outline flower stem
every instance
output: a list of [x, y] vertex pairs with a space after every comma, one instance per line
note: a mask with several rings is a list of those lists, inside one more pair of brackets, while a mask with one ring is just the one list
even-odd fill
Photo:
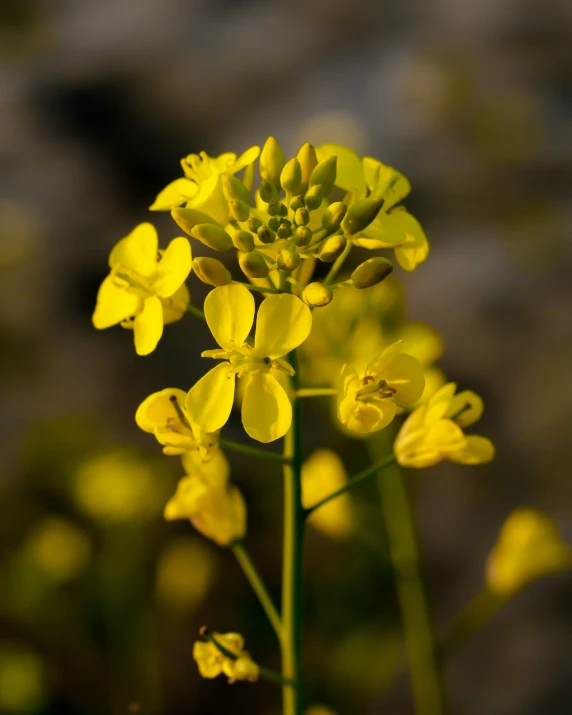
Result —
[[224, 448], [235, 452], [245, 454], [256, 458], [274, 462], [285, 463], [288, 461], [283, 455], [272, 452], [268, 450], [261, 449], [230, 440], [221, 438], [219, 441], [219, 445]]
[[333, 282], [338, 273], [341, 269], [351, 250], [352, 246], [351, 241], [348, 241], [344, 250], [341, 254], [335, 261], [332, 266], [329, 272], [324, 280], [324, 285], [328, 285]]
[[311, 397], [320, 396], [331, 396], [337, 394], [337, 388], [301, 388], [296, 391], [296, 397], [299, 398]]
[[254, 565], [249, 555], [241, 541], [236, 541], [231, 547], [234, 554], [246, 577], [252, 587], [272, 626], [280, 642], [282, 638], [282, 626], [280, 616], [274, 603], [268, 592], [264, 583]]
[[203, 311], [189, 304], [187, 307], [187, 312], [194, 317], [199, 319], [205, 321], [205, 316]]
[[256, 292], [267, 293], [272, 294], [276, 294], [280, 293], [280, 290], [273, 288], [269, 286], [260, 286], [245, 282], [236, 281], [234, 282], [246, 286], [250, 290]]
[[[304, 522], [304, 513], [302, 505], [301, 482], [302, 453], [301, 436], [301, 414], [299, 400], [294, 400], [292, 425], [284, 440], [284, 455], [288, 462], [284, 469], [284, 532], [283, 555], [282, 608], [283, 637], [282, 642], [282, 676], [296, 684], [283, 687], [283, 715], [303, 715], [303, 698], [301, 676], [302, 577]], [[297, 369], [296, 355], [294, 350], [289, 358], [293, 368]], [[298, 385], [298, 374], [293, 377], [294, 390]]]

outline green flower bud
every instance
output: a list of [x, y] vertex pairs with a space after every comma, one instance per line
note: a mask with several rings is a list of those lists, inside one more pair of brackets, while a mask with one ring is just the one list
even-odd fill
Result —
[[272, 231], [277, 231], [279, 227], [281, 224], [281, 219], [278, 217], [273, 217], [271, 218], [270, 218], [267, 225]]
[[342, 227], [346, 235], [351, 236], [356, 234], [362, 231], [370, 225], [376, 218], [383, 205], [383, 199], [370, 197], [358, 201], [349, 207], [342, 223]]
[[248, 253], [239, 253], [238, 260], [240, 267], [247, 277], [252, 278], [265, 278], [269, 273], [269, 267], [261, 253], [256, 250]]
[[309, 187], [310, 177], [312, 174], [318, 163], [317, 156], [314, 147], [309, 143], [305, 143], [298, 152], [297, 157], [301, 167], [302, 179], [301, 185], [299, 190], [301, 194], [305, 193]]
[[294, 238], [297, 246], [303, 247], [309, 245], [312, 239], [312, 231], [306, 226], [299, 226], [296, 230], [294, 234]]
[[269, 137], [265, 143], [260, 155], [259, 165], [261, 178], [274, 183], [276, 187], [280, 188], [280, 176], [286, 162], [284, 154], [277, 140], [273, 137]]
[[293, 232], [290, 224], [285, 223], [281, 223], [277, 231], [278, 237], [281, 239], [287, 239], [291, 237]]
[[345, 215], [347, 209], [346, 205], [341, 202], [334, 202], [328, 206], [323, 215], [322, 220], [322, 224], [324, 228], [330, 231], [334, 231], [338, 229]]
[[296, 210], [294, 219], [296, 224], [299, 226], [304, 226], [308, 224], [310, 220], [310, 214], [307, 208], [303, 207], [305, 208], [300, 208]]
[[216, 224], [202, 223], [194, 226], [191, 232], [191, 236], [195, 238], [214, 250], [221, 251], [225, 251], [230, 250], [233, 246], [232, 238], [222, 227]]
[[271, 217], [278, 216], [279, 216], [280, 212], [280, 204], [278, 201], [272, 200], [268, 205], [267, 211], [268, 213]]
[[249, 191], [242, 181], [236, 177], [229, 174], [224, 174], [222, 177], [222, 186], [224, 195], [227, 201], [238, 200], [242, 201], [249, 205], [250, 202], [250, 195]]
[[245, 202], [240, 200], [235, 199], [230, 201], [229, 202], [229, 208], [232, 215], [234, 219], [240, 222], [244, 222], [248, 220], [250, 212], [250, 208], [249, 204]]
[[280, 181], [283, 189], [291, 194], [295, 194], [299, 191], [302, 181], [302, 170], [299, 162], [296, 158], [292, 158], [285, 165], [280, 177]]
[[301, 259], [298, 253], [292, 250], [284, 249], [280, 253], [277, 259], [277, 263], [279, 268], [286, 271], [291, 272], [297, 269], [300, 264]]
[[238, 230], [232, 238], [234, 246], [241, 251], [245, 252], [249, 252], [254, 250], [254, 238], [250, 232], [242, 230]]
[[344, 236], [337, 234], [326, 239], [321, 245], [318, 252], [318, 257], [321, 261], [329, 263], [337, 259], [345, 249], [347, 244], [347, 240]]
[[250, 217], [247, 223], [248, 229], [248, 230], [254, 233], [256, 233], [259, 228], [263, 225], [261, 220], [255, 217]]
[[209, 215], [201, 211], [195, 209], [181, 208], [176, 208], [171, 211], [172, 217], [180, 228], [188, 234], [190, 235], [193, 228], [198, 224], [208, 224], [219, 225]]
[[276, 237], [274, 231], [265, 226], [261, 226], [257, 232], [258, 237], [261, 242], [265, 244], [270, 244], [274, 242]]
[[286, 205], [280, 202], [279, 207], [279, 215], [284, 218], [287, 217], [288, 213], [288, 209]]
[[351, 279], [355, 287], [359, 289], [364, 289], [375, 285], [383, 281], [386, 277], [390, 275], [393, 270], [393, 265], [388, 259], [381, 257], [375, 257], [365, 261], [355, 269], [351, 275]]
[[317, 185], [321, 186], [323, 191], [323, 195], [327, 196], [333, 188], [335, 182], [337, 170], [337, 156], [332, 155], [319, 163], [312, 172], [309, 183], [310, 187]]
[[217, 287], [229, 284], [232, 278], [230, 273], [221, 261], [217, 259], [209, 257], [197, 257], [192, 262], [192, 268], [195, 274], [201, 281], [209, 285]]
[[278, 192], [275, 185], [271, 182], [267, 180], [263, 180], [260, 185], [259, 192], [260, 197], [263, 202], [268, 203], [272, 202], [277, 200], [278, 196]]
[[299, 197], [296, 197], [290, 204], [290, 209], [295, 212], [300, 208], [304, 208], [305, 204], [303, 200]]
[[304, 288], [302, 295], [302, 300], [308, 305], [312, 307], [323, 307], [329, 304], [333, 298], [333, 291], [327, 286], [319, 282], [313, 282]]
[[307, 208], [311, 211], [315, 210], [321, 206], [324, 194], [323, 189], [321, 185], [314, 185], [309, 188], [304, 197], [304, 201]]

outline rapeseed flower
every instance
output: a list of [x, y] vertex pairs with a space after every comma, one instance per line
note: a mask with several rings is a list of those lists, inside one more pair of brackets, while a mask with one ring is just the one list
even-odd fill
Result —
[[[342, 461], [336, 453], [328, 449], [318, 449], [309, 456], [302, 468], [302, 480], [303, 506], [308, 509], [324, 498], [335, 492], [347, 482], [347, 475]], [[351, 500], [348, 494], [341, 494], [309, 515], [308, 522], [313, 528], [335, 539], [343, 539], [349, 535], [353, 527], [353, 512]]]
[[215, 678], [221, 674], [225, 674], [229, 679], [230, 683], [240, 680], [257, 681], [259, 672], [258, 667], [250, 657], [249, 653], [244, 650], [244, 639], [240, 634], [236, 633], [219, 634], [214, 632], [213, 636], [229, 655], [224, 654], [211, 639], [206, 642], [196, 641], [193, 648], [193, 656], [197, 664], [202, 677], [210, 679]]

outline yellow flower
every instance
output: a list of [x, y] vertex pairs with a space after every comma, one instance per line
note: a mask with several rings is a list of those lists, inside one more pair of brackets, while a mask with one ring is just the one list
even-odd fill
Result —
[[26, 543], [24, 551], [29, 561], [39, 567], [45, 575], [56, 582], [64, 582], [74, 579], [87, 565], [91, 557], [92, 546], [89, 538], [86, 533], [71, 523], [58, 517], [47, 517], [36, 525]]
[[394, 447], [398, 462], [403, 466], [420, 468], [432, 466], [446, 459], [463, 464], [478, 464], [490, 461], [494, 455], [494, 445], [486, 438], [474, 435], [466, 436], [462, 428], [471, 425], [479, 419], [483, 411], [483, 403], [481, 398], [471, 391], [463, 391], [455, 396], [456, 384], [448, 383], [439, 390], [423, 405], [415, 410], [404, 423], [397, 437]]
[[261, 442], [270, 442], [283, 436], [289, 429], [292, 418], [292, 407], [287, 394], [272, 372], [280, 370], [293, 375], [292, 368], [282, 357], [301, 344], [309, 334], [311, 327], [311, 311], [299, 298], [290, 294], [270, 295], [259, 306], [253, 347], [246, 340], [254, 323], [255, 305], [251, 292], [242, 284], [232, 283], [212, 290], [205, 300], [204, 309], [207, 323], [220, 348], [203, 352], [202, 356], [225, 360], [199, 380], [187, 395], [186, 408], [190, 418], [208, 432], [215, 432], [227, 422], [233, 405], [236, 376], [247, 379], [242, 406], [242, 423], [248, 435]]
[[238, 680], [248, 680], [252, 683], [258, 679], [258, 667], [250, 657], [249, 653], [244, 650], [244, 639], [240, 634], [236, 633], [219, 634], [215, 632], [213, 635], [217, 642], [226, 650], [235, 655], [236, 659], [232, 658], [225, 654], [210, 640], [206, 642], [196, 641], [193, 648], [193, 656], [197, 664], [202, 677], [210, 679], [215, 678], [222, 673], [226, 675], [231, 683]]
[[[303, 506], [308, 508], [343, 486], [347, 480], [347, 476], [343, 463], [336, 453], [328, 449], [317, 449], [303, 465], [302, 474]], [[351, 501], [348, 494], [342, 494], [318, 509], [310, 515], [308, 521], [314, 528], [333, 538], [345, 538], [352, 531], [353, 517]]]
[[568, 545], [563, 542], [556, 523], [550, 516], [534, 509], [521, 507], [511, 513], [501, 529], [497, 543], [489, 555], [486, 568], [486, 582], [489, 589], [493, 592], [506, 597], [516, 592], [529, 583], [544, 576], [564, 571], [572, 565], [572, 551]]
[[423, 371], [418, 361], [412, 356], [402, 352], [402, 341], [398, 341], [387, 348], [370, 362], [361, 378], [353, 365], [347, 364], [343, 367], [339, 384], [338, 401], [338, 418], [349, 430], [362, 434], [368, 434], [382, 429], [392, 421], [402, 405], [410, 404], [418, 400], [424, 389]]
[[98, 329], [104, 329], [120, 323], [122, 327], [134, 329], [135, 351], [140, 355], [147, 355], [153, 351], [162, 335], [163, 325], [180, 319], [186, 310], [190, 299], [188, 291], [184, 283], [191, 269], [191, 249], [189, 241], [183, 237], [173, 239], [165, 251], [159, 251], [157, 232], [150, 223], [142, 223], [114, 247], [109, 258], [110, 274], [103, 282], [98, 293], [96, 307], [93, 316], [93, 324]]
[[224, 174], [235, 174], [255, 161], [261, 151], [258, 146], [252, 146], [239, 156], [231, 152], [224, 153], [216, 157], [209, 157], [204, 151], [197, 155], [193, 153], [180, 161], [186, 178], [180, 178], [171, 183], [159, 193], [149, 210], [166, 211], [184, 205], [188, 208], [194, 208], [202, 211], [210, 216], [223, 227], [230, 221], [229, 204], [223, 193], [222, 178]]
[[246, 506], [241, 493], [235, 486], [224, 483], [212, 482], [197, 474], [192, 474], [180, 480], [175, 494], [166, 505], [164, 515], [167, 520], [188, 519], [199, 532], [222, 546], [229, 546], [233, 541], [243, 538], [246, 532]]

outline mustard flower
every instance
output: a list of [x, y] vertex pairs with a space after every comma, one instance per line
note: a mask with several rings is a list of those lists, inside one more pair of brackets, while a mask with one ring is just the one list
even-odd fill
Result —
[[215, 432], [227, 422], [234, 400], [236, 376], [246, 380], [242, 410], [242, 423], [248, 435], [261, 442], [270, 442], [283, 436], [289, 429], [292, 418], [292, 407], [287, 394], [272, 372], [279, 371], [292, 375], [293, 369], [282, 357], [300, 345], [307, 337], [311, 328], [311, 311], [299, 298], [290, 294], [272, 295], [264, 299], [259, 307], [253, 346], [246, 341], [255, 319], [255, 303], [251, 292], [242, 284], [233, 283], [213, 289], [204, 302], [205, 319], [220, 348], [203, 352], [201, 356], [225, 360], [201, 378], [189, 391], [186, 401], [186, 408], [190, 418], [208, 432]]
[[[302, 481], [303, 507], [308, 508], [342, 487], [347, 481], [347, 476], [343, 463], [336, 453], [328, 449], [318, 449], [309, 456], [302, 468]], [[348, 494], [341, 494], [312, 513], [309, 517], [308, 521], [315, 529], [335, 539], [343, 539], [349, 535], [353, 527], [353, 513], [351, 500]]]
[[432, 466], [446, 459], [463, 464], [478, 464], [490, 461], [494, 455], [494, 446], [486, 437], [464, 434], [463, 428], [472, 424], [479, 419], [483, 411], [483, 403], [481, 398], [471, 391], [464, 391], [455, 395], [456, 387], [455, 383], [448, 383], [440, 389], [424, 404], [413, 412], [404, 423], [397, 437], [394, 446], [398, 462], [403, 466], [420, 468]]
[[103, 282], [98, 293], [96, 306], [92, 320], [96, 329], [104, 329], [120, 323], [122, 327], [134, 329], [135, 351], [140, 355], [147, 355], [154, 350], [162, 335], [163, 325], [180, 319], [188, 307], [190, 296], [184, 282], [190, 272], [192, 260], [190, 242], [184, 237], [174, 238], [165, 251], [158, 250], [158, 239], [156, 229], [150, 223], [142, 223], [116, 245], [109, 256], [110, 274]]
[[534, 509], [520, 507], [511, 513], [502, 527], [496, 544], [488, 557], [486, 569], [486, 582], [489, 590], [502, 596], [508, 597], [529, 583], [544, 576], [564, 571], [572, 565], [572, 551], [568, 545], [563, 542], [556, 523], [550, 516]]
[[236, 656], [236, 660], [224, 654], [211, 640], [206, 642], [198, 641], [194, 643], [193, 656], [198, 666], [201, 676], [208, 679], [212, 679], [223, 673], [228, 677], [230, 683], [240, 680], [247, 680], [253, 682], [258, 679], [258, 667], [245, 650], [243, 637], [237, 633], [220, 634], [214, 633], [216, 640], [223, 648]]
[[387, 348], [370, 362], [361, 377], [353, 365], [347, 364], [342, 368], [338, 392], [338, 418], [349, 430], [362, 434], [368, 434], [380, 430], [390, 423], [403, 405], [414, 403], [422, 395], [424, 387], [424, 379], [422, 367], [414, 357], [402, 352], [403, 342], [398, 341]]

